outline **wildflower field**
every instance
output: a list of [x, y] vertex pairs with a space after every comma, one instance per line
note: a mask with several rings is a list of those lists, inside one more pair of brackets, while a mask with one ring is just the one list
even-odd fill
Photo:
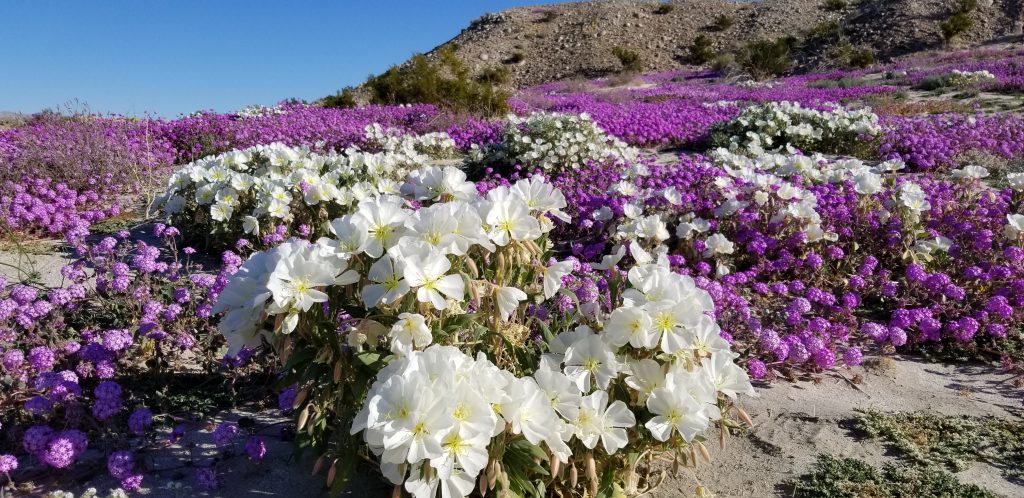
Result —
[[[1014, 49], [934, 55], [861, 70], [797, 76], [759, 83], [734, 83], [708, 71], [642, 75], [625, 84], [602, 80], [552, 83], [516, 92], [505, 118], [471, 118], [425, 104], [330, 109], [294, 101], [227, 114], [201, 112], [175, 119], [45, 114], [0, 131], [0, 221], [3, 274], [0, 285], [0, 496], [92, 496], [89, 485], [111, 487], [110, 496], [248, 496], [237, 482], [272, 472], [271, 452], [317, 482], [316, 492], [337, 495], [368, 479], [386, 496], [624, 497], [713, 495], [724, 473], [693, 473], [726, 447], [780, 421], [750, 404], [793, 388], [793, 401], [835, 380], [852, 396], [871, 395], [866, 372], [929, 361], [1002, 376], [996, 403], [1017, 416], [988, 422], [899, 413], [918, 406], [878, 403], [850, 424], [912, 456], [912, 463], [875, 468], [844, 455], [826, 455], [779, 486], [779, 496], [994, 496], [1023, 491], [1019, 416], [1024, 356], [1024, 54]], [[955, 476], [973, 462], [988, 462], [1001, 484], [960, 483]], [[57, 254], [66, 264], [42, 268], [30, 262], [42, 252]]]

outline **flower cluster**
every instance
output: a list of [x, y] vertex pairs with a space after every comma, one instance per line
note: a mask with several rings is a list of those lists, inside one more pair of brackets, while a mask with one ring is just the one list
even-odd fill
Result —
[[851, 109], [835, 106], [821, 110], [804, 107], [795, 102], [782, 101], [765, 103], [748, 107], [732, 120], [716, 126], [711, 133], [720, 145], [754, 154], [772, 150], [779, 150], [791, 145], [801, 150], [831, 153], [841, 153], [849, 151], [863, 137], [873, 137], [881, 133], [878, 116], [873, 113], [870, 108]]
[[389, 134], [378, 125], [370, 125], [366, 132], [366, 145], [382, 151], [370, 152], [351, 147], [343, 153], [318, 154], [304, 147], [289, 147], [279, 143], [233, 151], [192, 162], [172, 175], [166, 193], [156, 203], [167, 216], [194, 231], [209, 227], [208, 232], [225, 239], [248, 235], [273, 239], [280, 227], [318, 232], [328, 219], [344, 213], [361, 200], [380, 193], [397, 193], [397, 179], [403, 178], [411, 166], [437, 156], [446, 156], [452, 153], [454, 142], [443, 133], [414, 136]]
[[525, 117], [509, 115], [506, 119], [500, 142], [484, 149], [476, 148], [470, 152], [476, 161], [501, 162], [539, 169], [552, 173], [584, 167], [591, 162], [608, 162], [620, 164], [630, 162], [636, 159], [638, 151], [616, 138], [609, 135], [585, 113], [579, 115], [538, 112], [534, 112]]
[[[619, 270], [608, 267], [609, 277], [620, 280], [617, 300], [602, 300], [580, 288], [578, 309], [555, 304], [568, 295], [561, 289], [577, 262], [544, 259], [551, 247], [547, 235], [559, 221], [568, 221], [564, 196], [539, 176], [480, 192], [457, 168], [425, 167], [411, 172], [396, 196], [384, 194], [360, 202], [353, 213], [332, 221], [333, 236], [311, 242], [295, 238], [251, 257], [232, 278], [213, 311], [226, 313], [219, 324], [233, 351], [267, 342], [303, 355], [316, 350], [317, 362], [293, 364], [301, 393], [296, 398], [299, 421], [317, 434], [324, 426], [308, 418], [332, 409], [328, 399], [365, 399], [362, 410], [326, 431], [363, 432], [364, 442], [379, 459], [385, 476], [416, 496], [465, 496], [478, 486], [537, 491], [535, 480], [544, 472], [522, 463], [524, 454], [550, 462], [551, 470], [587, 468], [587, 487], [606, 489], [596, 472], [634, 473], [637, 462], [624, 466], [618, 455], [623, 448], [675, 451], [698, 442], [698, 433], [720, 418], [728, 398], [753, 391], [713, 319], [713, 300], [690, 279], [656, 263], [636, 267], [628, 272], [628, 289]], [[321, 386], [306, 375], [322, 361], [335, 364], [334, 376], [342, 385]], [[368, 374], [377, 379], [365, 394], [343, 379]], [[547, 305], [563, 317], [542, 328], [537, 324]], [[353, 448], [332, 448], [327, 453], [354, 459]], [[550, 485], [573, 489], [578, 480], [562, 478]], [[639, 422], [647, 432], [631, 436]], [[324, 345], [323, 340], [337, 341], [337, 347]]]
[[996, 76], [987, 70], [969, 71], [962, 71], [958, 69], [953, 69], [948, 76], [949, 85], [959, 88], [967, 88], [985, 82], [995, 80]]

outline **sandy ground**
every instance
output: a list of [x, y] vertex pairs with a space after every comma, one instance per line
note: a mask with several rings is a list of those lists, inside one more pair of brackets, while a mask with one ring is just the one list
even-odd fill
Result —
[[[920, 411], [948, 415], [973, 415], [1020, 418], [1024, 392], [1006, 381], [1011, 377], [988, 365], [928, 363], [908, 356], [887, 363], [887, 368], [858, 368], [841, 372], [849, 379], [858, 374], [864, 378], [856, 388], [836, 374], [826, 375], [819, 383], [779, 381], [758, 387], [758, 398], [741, 398], [741, 404], [756, 423], [747, 435], [727, 438], [724, 447], [719, 447], [717, 433], [708, 433], [711, 461], [694, 469], [683, 467], [676, 476], [669, 476], [650, 496], [657, 498], [692, 497], [700, 484], [717, 497], [787, 497], [792, 490], [782, 483], [807, 471], [820, 453], [856, 457], [877, 466], [894, 458], [882, 443], [859, 438], [841, 423], [855, 415], [855, 410]], [[223, 485], [216, 491], [197, 490], [193, 469], [182, 466], [191, 445], [195, 465], [208, 465], [214, 452], [209, 439], [210, 424], [179, 443], [149, 453], [144, 463], [149, 470], [142, 495], [155, 498], [175, 498], [187, 496], [228, 498], [287, 497], [327, 498], [323, 475], [311, 476], [312, 460], [293, 460], [291, 442], [278, 437], [284, 418], [234, 411], [217, 420], [235, 420], [243, 416], [255, 418], [267, 443], [268, 453], [263, 462], [254, 465], [241, 455], [218, 463]], [[1005, 480], [995, 467], [977, 463], [957, 475], [960, 480], [983, 486], [1006, 497], [1024, 496], [1024, 486]], [[367, 473], [343, 495], [353, 497], [388, 497], [391, 490]], [[106, 476], [83, 482], [79, 490], [92, 485], [103, 490], [117, 484]], [[180, 483], [186, 489], [170, 490], [171, 483]]]

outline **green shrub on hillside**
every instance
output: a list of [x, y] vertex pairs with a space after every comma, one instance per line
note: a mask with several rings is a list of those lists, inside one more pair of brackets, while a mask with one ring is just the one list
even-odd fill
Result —
[[613, 47], [613, 54], [619, 61], [624, 72], [640, 72], [643, 68], [643, 62], [641, 57], [638, 52], [619, 46]]
[[371, 102], [379, 104], [431, 103], [454, 111], [488, 116], [501, 115], [508, 111], [507, 100], [511, 94], [497, 86], [493, 80], [498, 75], [490, 72], [487, 77], [475, 79], [471, 77], [469, 68], [449, 47], [440, 49], [436, 63], [421, 54], [414, 56], [409, 63], [401, 67], [395, 66], [380, 75], [370, 77], [365, 84], [371, 92]]
[[959, 12], [941, 22], [939, 26], [942, 32], [944, 40], [948, 42], [958, 35], [962, 34], [973, 27], [973, 20], [967, 12]]
[[712, 48], [711, 39], [702, 33], [695, 38], [688, 48], [691, 61], [697, 64], [705, 64], [713, 60], [716, 55]]
[[784, 37], [773, 40], [759, 40], [748, 43], [737, 53], [736, 62], [754, 78], [760, 80], [780, 75], [789, 71], [792, 67], [791, 52], [796, 44], [795, 37]]
[[664, 15], [670, 13], [674, 10], [674, 5], [667, 3], [663, 3], [655, 9], [654, 13], [660, 15]]
[[719, 14], [713, 23], [713, 27], [719, 31], [723, 31], [727, 30], [735, 24], [735, 20], [732, 16], [725, 14]]
[[330, 95], [322, 99], [321, 104], [323, 107], [330, 108], [348, 108], [355, 107], [357, 103], [354, 96], [354, 87], [346, 87], [333, 95]]

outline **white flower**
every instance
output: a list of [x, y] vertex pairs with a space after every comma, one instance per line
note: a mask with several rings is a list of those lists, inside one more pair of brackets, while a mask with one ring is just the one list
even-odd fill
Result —
[[394, 197], [379, 197], [359, 202], [355, 216], [361, 219], [368, 232], [369, 238], [364, 251], [371, 257], [378, 258], [383, 254], [384, 250], [392, 247], [403, 233], [405, 222], [409, 215], [407, 211], [401, 207], [402, 200]]
[[674, 432], [678, 432], [687, 443], [691, 442], [695, 436], [704, 430], [709, 426], [709, 419], [698, 402], [694, 399], [684, 390], [665, 387], [659, 387], [652, 390], [646, 402], [647, 409], [655, 416], [646, 423], [645, 427], [650, 431], [654, 438], [660, 441], [668, 441]]
[[390, 255], [386, 255], [372, 264], [366, 277], [375, 284], [366, 285], [361, 291], [363, 302], [368, 309], [381, 305], [390, 305], [399, 301], [410, 289], [409, 283], [403, 278], [405, 265], [402, 261], [393, 259]]
[[1018, 191], [1024, 190], [1024, 172], [1020, 172], [1016, 173], [1006, 173], [1006, 179], [1008, 183], [1013, 190]]
[[434, 250], [423, 256], [412, 256], [407, 259], [403, 273], [408, 286], [416, 289], [416, 294], [418, 302], [430, 302], [438, 311], [448, 308], [444, 295], [460, 301], [464, 298], [465, 289], [462, 277], [458, 275], [446, 275], [451, 266], [447, 258]]
[[989, 176], [989, 172], [985, 167], [974, 165], [969, 165], [959, 169], [955, 169], [951, 171], [951, 176], [954, 178], [979, 179], [984, 178]]
[[485, 219], [490, 228], [488, 235], [493, 242], [500, 246], [504, 246], [513, 240], [532, 240], [541, 237], [541, 229], [537, 219], [529, 214], [529, 209], [523, 201], [517, 198], [508, 197], [494, 202], [491, 206]]
[[677, 206], [682, 204], [682, 195], [675, 186], [670, 186], [662, 191], [661, 195], [671, 204]]
[[662, 367], [655, 359], [649, 359], [633, 360], [629, 362], [629, 374], [625, 380], [627, 386], [639, 392], [643, 395], [641, 399], [645, 398], [651, 394], [657, 388], [662, 387], [665, 383], [665, 374]]
[[657, 347], [658, 337], [654, 329], [652, 317], [641, 307], [619, 307], [612, 311], [601, 336], [610, 344], [616, 347], [621, 347], [628, 343], [635, 348], [645, 348], [652, 349]]
[[636, 422], [634, 415], [622, 401], [617, 400], [608, 406], [608, 394], [604, 390], [599, 390], [582, 398], [579, 411], [574, 422], [575, 434], [588, 449], [595, 448], [599, 439], [608, 455], [614, 454], [629, 443], [626, 429], [635, 426]]
[[243, 229], [244, 233], [251, 234], [258, 236], [260, 233], [259, 226], [259, 222], [257, 218], [253, 216], [247, 215], [243, 217]]
[[402, 313], [398, 315], [399, 320], [392, 326], [389, 336], [391, 341], [391, 351], [397, 354], [407, 355], [414, 349], [422, 349], [429, 345], [432, 341], [432, 335], [430, 329], [426, 324], [425, 317], [419, 314], [411, 313]]
[[574, 265], [572, 261], [564, 261], [554, 263], [543, 269], [543, 290], [545, 299], [551, 299], [563, 285], [562, 279], [573, 271]]
[[754, 389], [750, 383], [748, 375], [745, 370], [734, 363], [734, 357], [730, 351], [722, 351], [711, 355], [710, 361], [702, 362], [702, 370], [707, 373], [716, 390], [734, 399], [740, 394], [755, 395]]
[[1007, 224], [1004, 229], [1005, 236], [1010, 239], [1017, 239], [1024, 230], [1024, 215], [1020, 214], [1007, 214]]
[[495, 298], [502, 321], [507, 321], [519, 306], [519, 302], [527, 299], [527, 294], [523, 291], [515, 287], [497, 287], [495, 290]]
[[706, 249], [703, 254], [704, 257], [711, 257], [723, 254], [732, 254], [734, 251], [734, 244], [723, 235], [719, 233], [716, 233], [712, 235], [705, 241]]
[[577, 386], [566, 376], [561, 372], [553, 370], [540, 369], [535, 372], [533, 376], [541, 390], [543, 390], [552, 407], [561, 416], [568, 420], [572, 420], [577, 417], [582, 396]]
[[233, 208], [231, 205], [218, 202], [211, 206], [210, 210], [211, 218], [216, 221], [225, 222], [229, 220], [233, 213]]
[[589, 392], [591, 388], [591, 379], [595, 382], [600, 389], [607, 389], [610, 382], [618, 374], [617, 361], [612, 350], [597, 335], [587, 335], [572, 343], [565, 352], [565, 374], [576, 383], [577, 387], [583, 392]]

